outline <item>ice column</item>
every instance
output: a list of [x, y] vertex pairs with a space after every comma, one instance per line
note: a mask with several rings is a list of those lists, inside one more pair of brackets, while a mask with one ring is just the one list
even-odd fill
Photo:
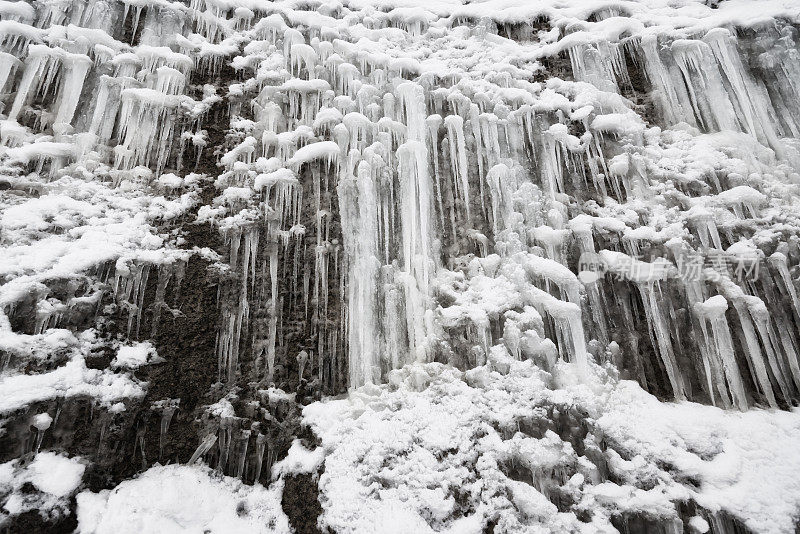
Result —
[[417, 360], [423, 361], [427, 359], [427, 338], [426, 317], [429, 311], [428, 306], [429, 285], [436, 265], [432, 250], [433, 222], [432, 185], [428, 170], [428, 154], [425, 141], [426, 135], [426, 112], [423, 88], [415, 83], [407, 82], [397, 86], [397, 95], [407, 128], [407, 141], [397, 150], [400, 188], [400, 205], [401, 211], [403, 271], [400, 276], [405, 289], [406, 303], [406, 318], [411, 352]]
[[378, 257], [377, 203], [374, 180], [369, 163], [363, 161], [358, 166], [357, 177], [346, 177], [341, 180], [338, 187], [341, 210], [343, 239], [350, 266], [347, 288], [348, 302], [348, 329], [350, 388], [356, 388], [366, 383], [380, 381], [380, 369], [377, 312], [376, 308], [378, 275], [380, 264]]

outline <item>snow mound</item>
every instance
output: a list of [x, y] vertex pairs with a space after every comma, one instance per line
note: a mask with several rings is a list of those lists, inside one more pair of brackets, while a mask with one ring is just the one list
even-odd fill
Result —
[[[495, 352], [495, 363], [463, 373], [437, 364], [412, 365], [394, 373], [392, 386], [368, 386], [352, 393], [350, 398], [312, 404], [305, 408], [304, 417], [321, 438], [326, 453], [325, 470], [320, 479], [321, 523], [340, 533], [387, 532], [483, 532], [491, 524], [497, 532], [613, 532], [630, 517], [682, 525], [678, 507], [695, 506], [706, 517], [697, 519], [719, 525], [732, 516], [757, 533], [794, 532], [793, 519], [800, 514], [800, 459], [795, 445], [800, 437], [800, 413], [756, 410], [740, 414], [689, 402], [662, 403], [631, 381], [618, 381], [597, 365], [583, 383], [571, 364], [560, 364], [550, 376], [530, 362], [514, 361]], [[431, 385], [418, 392], [419, 375], [424, 375]]]
[[78, 495], [78, 533], [85, 534], [199, 533], [214, 534], [282, 534], [292, 532], [281, 508], [278, 488], [268, 490], [259, 485], [246, 486], [236, 479], [217, 475], [208, 468], [192, 466], [169, 465], [153, 467], [135, 479], [126, 481], [113, 489], [95, 493], [84, 491]]
[[[68, 514], [68, 498], [80, 485], [86, 466], [78, 458], [69, 458], [50, 452], [40, 452], [28, 463], [15, 460], [0, 464], [0, 501], [5, 502], [0, 510], [0, 525], [2, 527], [4, 516], [13, 516], [33, 510], [38, 511], [42, 516], [52, 518]], [[30, 488], [23, 487], [27, 484], [33, 485], [33, 492]]]

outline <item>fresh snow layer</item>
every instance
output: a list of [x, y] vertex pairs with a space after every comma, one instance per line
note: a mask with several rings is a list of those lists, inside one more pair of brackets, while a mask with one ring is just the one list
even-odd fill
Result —
[[[437, 364], [413, 365], [393, 373], [393, 386], [366, 386], [352, 393], [349, 398], [315, 403], [304, 408], [304, 418], [320, 436], [327, 456], [319, 484], [324, 511], [320, 522], [340, 533], [397, 532], [482, 532], [489, 520], [502, 532], [608, 532], [611, 515], [640, 513], [655, 518], [677, 518], [673, 502], [692, 500], [710, 512], [728, 511], [757, 533], [794, 533], [794, 518], [800, 515], [800, 412], [752, 410], [743, 414], [688, 402], [662, 403], [631, 381], [617, 381], [596, 365], [585, 383], [577, 380], [571, 364], [560, 364], [552, 377], [532, 364], [499, 356], [493, 363], [463, 373]], [[579, 521], [574, 512], [562, 513], [545, 495], [564, 494], [592, 517]], [[548, 425], [564, 425], [564, 435], [556, 434]]]
[[96, 493], [85, 491], [78, 495], [78, 534], [138, 534], [149, 533], [172, 534], [289, 534], [291, 530], [280, 504], [280, 487], [265, 489], [262, 485], [246, 486], [237, 479], [218, 475], [206, 467], [178, 465], [154, 466], [134, 479], [125, 481], [112, 490], [106, 490]]
[[[139, 183], [123, 180], [116, 185], [96, 179], [110, 170], [99, 164], [93, 174], [79, 167], [73, 173], [45, 183], [27, 184], [39, 193], [35, 196], [8, 195], [1, 198], [6, 204], [0, 215], [0, 351], [0, 413], [22, 408], [29, 403], [58, 397], [91, 396], [105, 404], [145, 394], [141, 384], [125, 374], [85, 367], [84, 357], [97, 342], [93, 328], [77, 333], [58, 328], [60, 319], [84, 319], [92, 327], [104, 292], [115, 288], [120, 305], [127, 305], [126, 298], [136, 301], [138, 293], [123, 290], [134, 285], [120, 283], [134, 278], [137, 266], [170, 264], [188, 257], [189, 251], [177, 250], [172, 236], [160, 234], [156, 226], [184, 214], [195, 202], [195, 192], [168, 199]], [[36, 327], [33, 335], [12, 331], [7, 316], [16, 306], [31, 299], [35, 304]], [[50, 359], [66, 349], [70, 354], [65, 364], [40, 374], [19, 373], [19, 361]], [[147, 354], [130, 347], [122, 347], [114, 363], [116, 368], [134, 368], [146, 362]], [[50, 296], [64, 288], [70, 296], [62, 301]], [[102, 278], [114, 264], [116, 280]], [[7, 177], [11, 182], [22, 188], [26, 179]], [[6, 354], [17, 364], [7, 368]]]
[[156, 353], [155, 349], [150, 342], [142, 342], [127, 346], [122, 346], [117, 350], [117, 354], [115, 358], [111, 363], [112, 367], [119, 367], [131, 369], [135, 369], [148, 363], [148, 360], [152, 359]]
[[320, 448], [313, 450], [309, 450], [303, 446], [300, 440], [296, 438], [289, 449], [285, 458], [273, 466], [272, 470], [274, 479], [282, 475], [287, 474], [306, 474], [316, 472], [324, 460], [324, 450]]
[[119, 400], [144, 396], [141, 383], [126, 375], [117, 374], [104, 370], [87, 368], [84, 360], [80, 357], [75, 357], [64, 365], [46, 373], [29, 375], [25, 374], [6, 375], [0, 378], [0, 413], [14, 411], [34, 402], [64, 397], [85, 396], [93, 397], [101, 404], [109, 405]]
[[[20, 514], [34, 509], [43, 515], [54, 517], [67, 513], [69, 496], [79, 487], [86, 467], [85, 463], [76, 458], [69, 458], [50, 452], [40, 452], [29, 462], [13, 460], [0, 465], [0, 500], [4, 503], [0, 513], [0, 527], [2, 527], [4, 516]], [[36, 491], [26, 490], [22, 487], [27, 483], [31, 484]]]
[[[62, 329], [50, 329], [46, 334], [9, 336], [0, 343], [0, 348], [11, 351], [19, 351], [21, 346], [27, 350], [32, 361], [44, 361], [59, 354], [68, 356], [65, 363], [48, 371], [37, 374], [27, 374], [8, 370], [0, 376], [0, 415], [15, 411], [35, 402], [81, 396], [93, 397], [100, 404], [109, 406], [121, 400], [143, 397], [145, 392], [143, 383], [122, 370], [115, 372], [109, 369], [93, 369], [86, 366], [85, 356], [100, 344], [93, 330], [88, 330], [78, 335]], [[136, 350], [132, 347], [128, 347], [122, 351], [124, 356], [128, 350]], [[149, 346], [148, 342], [139, 346]]]
[[[699, 479], [701, 486], [695, 497], [699, 504], [712, 510], [724, 509], [743, 520], [752, 531], [767, 533], [792, 532], [800, 510], [800, 456], [797, 452], [797, 444], [800, 439], [800, 410], [795, 408], [791, 412], [759, 410], [737, 413], [694, 403], [664, 403], [644, 392], [635, 382], [623, 381], [608, 397], [605, 406], [601, 407], [597, 424], [605, 434], [648, 461], [674, 465], [680, 475]], [[625, 465], [635, 472], [635, 466]]]
[[74, 491], [80, 483], [85, 467], [86, 466], [73, 459], [66, 458], [53, 453], [45, 452], [36, 456], [34, 460], [27, 468], [30, 474], [30, 480], [36, 488], [42, 491], [62, 498]]

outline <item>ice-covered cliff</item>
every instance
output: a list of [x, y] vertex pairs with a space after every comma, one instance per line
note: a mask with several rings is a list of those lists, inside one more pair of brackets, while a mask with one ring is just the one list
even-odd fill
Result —
[[0, 527], [13, 532], [465, 532], [796, 532], [800, 513], [800, 283], [800, 3], [796, 0], [286, 0], [0, 0]]

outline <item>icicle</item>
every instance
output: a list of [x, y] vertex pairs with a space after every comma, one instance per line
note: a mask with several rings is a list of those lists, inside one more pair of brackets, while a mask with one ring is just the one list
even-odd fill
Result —
[[74, 115], [80, 99], [81, 93], [86, 76], [93, 63], [88, 56], [75, 55], [70, 54], [63, 60], [66, 73], [62, 75], [63, 80], [59, 95], [59, 99], [55, 107], [56, 113], [54, 121], [54, 125], [69, 125]]
[[169, 265], [159, 266], [158, 271], [158, 278], [155, 297], [154, 296], [151, 332], [150, 337], [155, 339], [158, 330], [162, 308], [166, 306], [165, 299], [166, 289], [173, 272], [173, 266], [168, 264]]
[[[719, 399], [723, 407], [730, 407], [730, 400], [726, 388], [715, 388], [715, 384], [724, 385], [724, 375], [714, 347], [711, 343], [706, 322], [702, 316], [693, 315], [694, 336], [700, 350], [700, 355], [706, 379], [706, 389], [713, 405], [717, 406], [717, 398], [715, 391], [719, 391]], [[682, 278], [683, 283], [689, 305], [691, 310], [697, 304], [702, 304], [705, 300], [704, 286], [699, 279]], [[680, 265], [686, 251], [682, 245], [673, 249], [673, 253], [678, 260]]]
[[[695, 303], [694, 309], [696, 313], [711, 324], [713, 342], [708, 345], [714, 347], [723, 367], [729, 388], [732, 394], [735, 406], [741, 410], [747, 410], [747, 398], [736, 361], [730, 332], [725, 315], [728, 305], [724, 297], [718, 295], [708, 299], [703, 303]], [[723, 388], [724, 384], [717, 384], [718, 388]]]
[[195, 463], [212, 448], [217, 441], [217, 435], [213, 434], [210, 434], [205, 437], [192, 455], [187, 463], [189, 466]]
[[162, 417], [160, 423], [159, 448], [159, 461], [162, 457], [165, 440], [171, 420], [179, 407], [175, 404], [171, 404], [163, 407]]
[[[762, 353], [756, 332], [755, 325], [762, 314], [766, 313], [766, 308], [760, 298], [745, 295], [740, 287], [727, 278], [722, 278], [716, 284], [727, 300], [733, 304], [736, 311], [745, 341], [745, 352], [754, 383], [759, 388], [771, 407], [777, 408], [777, 406], [764, 357]], [[783, 391], [787, 390], [782, 379], [782, 372], [775, 375], [780, 384]]]
[[800, 299], [798, 296], [795, 286], [788, 269], [788, 262], [786, 256], [780, 252], [774, 252], [769, 258], [769, 263], [777, 270], [787, 292], [791, 299], [792, 306], [798, 321], [800, 321]]
[[434, 182], [437, 200], [437, 204], [439, 213], [439, 221], [442, 228], [445, 228], [444, 210], [442, 198], [442, 189], [441, 174], [439, 162], [438, 135], [439, 129], [442, 123], [442, 119], [439, 114], [429, 116], [426, 120], [428, 130], [428, 142], [432, 156], [434, 169]]
[[715, 28], [707, 33], [703, 39], [710, 47], [732, 91], [731, 100], [736, 110], [736, 116], [746, 131], [780, 153], [784, 150], [773, 127], [775, 121], [774, 114], [764, 87], [753, 80], [748, 70], [742, 62], [733, 43], [734, 39], [729, 30], [722, 28]]
[[7, 84], [12, 72], [16, 70], [21, 65], [21, 61], [14, 56], [6, 52], [0, 52], [0, 95]]
[[484, 113], [479, 116], [479, 122], [481, 129], [481, 137], [487, 162], [487, 166], [491, 168], [499, 163], [501, 158], [501, 153], [498, 126], [499, 121], [497, 116], [491, 113]]
[[751, 368], [754, 372], [754, 380], [760, 388], [769, 405], [773, 408], [777, 408], [777, 405], [762, 354], [758, 343], [753, 322], [745, 306], [737, 301], [733, 302], [741, 323], [746, 343]]
[[[619, 92], [611, 63], [614, 56], [606, 43], [605, 53], [601, 53], [598, 49], [589, 44], [580, 44], [572, 47], [568, 50], [574, 76], [577, 81], [587, 82], [604, 91]], [[613, 48], [614, 53], [618, 54], [618, 48]]]
[[383, 283], [384, 305], [383, 330], [386, 341], [385, 351], [389, 355], [391, 367], [397, 370], [408, 362], [408, 347], [405, 339], [402, 319], [404, 315], [403, 306], [403, 297], [402, 288], [393, 282], [395, 275], [391, 266], [384, 266], [382, 275]]
[[103, 121], [109, 106], [109, 98], [113, 85], [112, 78], [105, 76], [101, 76], [99, 82], [99, 89], [96, 98], [94, 111], [89, 129], [89, 133], [98, 136], [98, 141], [102, 143], [107, 142], [113, 128], [113, 124], [107, 124], [113, 121]]
[[542, 313], [548, 314], [554, 321], [558, 330], [559, 338], [564, 341], [558, 348], [561, 354], [569, 354], [571, 362], [575, 362], [580, 376], [586, 376], [588, 364], [588, 355], [581, 315], [580, 306], [573, 302], [565, 302], [534, 286], [529, 286], [525, 291], [530, 301]]
[[49, 414], [45, 412], [36, 415], [33, 419], [32, 426], [36, 428], [37, 432], [34, 449], [33, 450], [34, 454], [38, 454], [45, 433], [51, 426], [53, 422], [53, 418]]
[[230, 417], [223, 416], [220, 422], [219, 435], [217, 442], [219, 450], [219, 460], [216, 469], [219, 473], [224, 474], [226, 465], [227, 465], [233, 441], [233, 427], [235, 420]]
[[658, 304], [659, 300], [655, 293], [655, 282], [640, 282], [638, 286], [642, 299], [648, 323], [651, 331], [655, 333], [658, 353], [663, 362], [676, 400], [680, 401], [686, 398], [682, 375], [676, 361], [669, 335], [669, 330]]
[[343, 238], [350, 268], [347, 286], [348, 304], [348, 341], [350, 353], [350, 388], [356, 388], [366, 383], [373, 383], [380, 380], [379, 349], [375, 342], [378, 337], [376, 308], [377, 282], [379, 265], [378, 254], [377, 204], [374, 181], [370, 166], [365, 160], [358, 165], [357, 178], [353, 177], [341, 179], [338, 187]]
[[41, 75], [50, 76], [52, 75], [47, 73], [55, 68], [51, 64], [51, 59], [48, 55], [49, 48], [42, 45], [32, 45], [28, 47], [28, 56], [25, 61], [25, 67], [22, 78], [17, 88], [17, 93], [7, 118], [12, 121], [16, 120], [23, 107], [27, 102], [32, 88], [36, 90], [33, 86]]
[[469, 191], [468, 164], [464, 132], [464, 122], [461, 116], [455, 115], [448, 115], [444, 121], [448, 132], [449, 150], [453, 183], [453, 188], [459, 196], [465, 208], [466, 220], [471, 222]]
[[402, 278], [406, 291], [407, 320], [412, 351], [423, 362], [427, 358], [424, 346], [425, 330], [423, 323], [429, 284], [434, 263], [431, 249], [430, 200], [430, 183], [427, 176], [427, 155], [424, 145], [416, 141], [408, 141], [398, 149], [401, 196], [401, 217], [404, 270]]
[[733, 107], [725, 91], [719, 70], [715, 61], [710, 47], [705, 42], [696, 40], [677, 40], [672, 43], [671, 48], [674, 57], [682, 73], [684, 81], [689, 92], [689, 98], [699, 121], [705, 129], [711, 131], [738, 130]]
[[521, 332], [515, 321], [511, 320], [507, 320], [504, 325], [503, 332], [503, 341], [510, 354], [517, 360], [521, 360], [521, 351], [520, 346], [521, 336]]
[[407, 82], [398, 86], [397, 92], [406, 121], [408, 141], [398, 148], [397, 155], [399, 160], [398, 167], [401, 194], [400, 198], [404, 270], [401, 279], [405, 285], [407, 321], [411, 351], [419, 361], [426, 361], [428, 350], [425, 317], [428, 304], [429, 286], [436, 263], [432, 250], [432, 240], [434, 229], [432, 222], [432, 188], [428, 170], [428, 155], [425, 143], [425, 102], [422, 87], [415, 83]]
[[270, 383], [273, 379], [274, 375], [275, 357], [275, 350], [277, 335], [277, 322], [279, 313], [278, 302], [278, 247], [273, 245], [269, 250], [269, 263], [271, 287], [271, 300], [268, 337], [267, 346], [267, 382]]
[[251, 434], [251, 430], [243, 430], [238, 439], [240, 443], [237, 451], [238, 457], [237, 469], [235, 474], [236, 478], [242, 479], [244, 475], [249, 441]]
[[560, 154], [561, 154], [560, 145], [549, 132], [546, 132], [543, 139], [544, 147], [544, 153], [541, 173], [543, 189], [548, 192], [551, 199], [556, 199], [556, 195], [563, 192], [563, 172]]
[[608, 328], [605, 314], [606, 306], [602, 296], [596, 274], [592, 272], [584, 271], [579, 274], [579, 278], [584, 285], [588, 298], [590, 311], [595, 329], [595, 334], [597, 339], [604, 347], [608, 345], [610, 339], [608, 335]]
[[267, 436], [263, 434], [259, 433], [256, 438], [256, 466], [254, 479], [254, 483], [258, 482], [261, 476], [264, 452], [267, 445]]
[[[115, 293], [117, 297], [117, 302], [128, 309], [128, 315], [127, 334], [130, 338], [133, 333], [138, 339], [141, 320], [141, 316], [144, 306], [145, 291], [149, 274], [150, 264], [137, 264], [133, 266], [133, 276], [129, 278], [130, 272], [126, 266], [118, 264], [117, 268], [115, 288]], [[134, 332], [134, 324], [136, 327]]]
[[496, 241], [498, 238], [501, 230], [510, 229], [513, 224], [513, 219], [514, 209], [512, 195], [515, 179], [511, 169], [506, 164], [497, 164], [490, 169], [486, 176], [486, 179], [491, 197], [493, 230]]
[[[327, 245], [317, 245], [315, 249], [315, 274], [314, 299], [317, 304], [317, 313], [319, 317], [317, 324], [318, 349], [317, 351], [320, 364], [319, 368], [322, 373], [322, 364], [325, 353], [325, 337], [327, 333], [328, 297], [329, 290], [328, 273], [329, 258]], [[319, 231], [318, 233], [318, 239], [323, 239]]]

